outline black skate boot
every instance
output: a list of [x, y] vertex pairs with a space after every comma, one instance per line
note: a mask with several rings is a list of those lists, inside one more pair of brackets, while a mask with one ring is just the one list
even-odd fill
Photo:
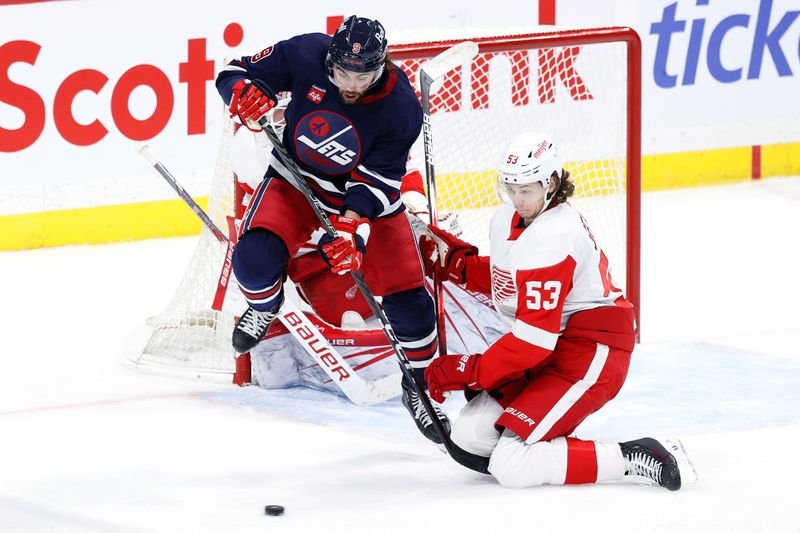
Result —
[[625, 476], [630, 476], [643, 485], [650, 485], [655, 483], [671, 491], [675, 491], [681, 488], [681, 475], [677, 460], [660, 442], [652, 438], [644, 438], [619, 444], [626, 462]]
[[283, 302], [283, 294], [280, 298], [270, 311], [262, 312], [249, 307], [241, 317], [233, 332], [232, 339], [232, 344], [237, 353], [247, 353], [259, 343], [267, 332], [271, 323], [276, 316]]
[[[402, 381], [402, 403], [408, 409], [418, 428], [424, 436], [433, 442], [440, 445], [444, 443], [434, 427], [433, 422], [425, 408], [419, 395], [411, 385], [407, 383], [405, 376]], [[438, 406], [435, 402], [430, 401], [436, 416], [441, 422], [446, 434], [450, 435], [450, 422], [446, 415]]]

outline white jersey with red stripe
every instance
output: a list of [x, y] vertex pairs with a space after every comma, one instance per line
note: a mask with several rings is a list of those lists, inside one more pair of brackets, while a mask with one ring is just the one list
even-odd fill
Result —
[[529, 226], [524, 227], [517, 212], [509, 205], [502, 205], [495, 214], [490, 225], [491, 250], [488, 265], [492, 296], [495, 306], [511, 329], [484, 353], [480, 363], [478, 374], [480, 388], [490, 389], [505, 381], [519, 377], [519, 373], [536, 365], [551, 354], [572, 316], [582, 311], [598, 308], [631, 307], [612, 280], [607, 259], [592, 234], [584, 218], [569, 204], [563, 203], [549, 209], [537, 216]]
[[502, 205], [493, 217], [490, 228], [491, 250], [490, 256], [492, 296], [497, 308], [519, 338], [542, 348], [553, 349], [559, 334], [565, 329], [571, 316], [577, 312], [603, 306], [614, 306], [617, 299], [624, 295], [613, 283], [608, 260], [593, 235], [586, 221], [578, 211], [566, 202], [547, 210], [536, 217], [528, 227], [520, 227], [520, 217], [510, 205]]

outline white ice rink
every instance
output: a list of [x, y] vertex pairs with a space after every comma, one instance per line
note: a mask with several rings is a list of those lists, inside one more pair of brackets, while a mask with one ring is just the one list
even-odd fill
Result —
[[[482, 475], [463, 469], [420, 436], [398, 399], [375, 407], [356, 407], [337, 397], [303, 389], [272, 391], [195, 383], [133, 373], [118, 364], [120, 342], [148, 316], [159, 311], [168, 301], [194, 248], [194, 239], [176, 239], [112, 245], [0, 253], [0, 532], [378, 532], [685, 532], [800, 532], [800, 515], [796, 507], [800, 477], [800, 281], [800, 177], [643, 195], [642, 319], [643, 342], [636, 350], [628, 380], [619, 397], [577, 429], [579, 438], [619, 440], [652, 435], [680, 436], [695, 463], [700, 479], [676, 493], [630, 483], [509, 490]], [[285, 505], [284, 517], [264, 516], [265, 504]], [[446, 405], [453, 415], [462, 403], [452, 398]]]

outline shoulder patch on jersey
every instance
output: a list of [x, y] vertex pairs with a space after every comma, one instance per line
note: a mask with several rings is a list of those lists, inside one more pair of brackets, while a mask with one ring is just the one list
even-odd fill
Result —
[[327, 90], [316, 85], [312, 85], [311, 89], [308, 92], [306, 96], [310, 101], [316, 104], [320, 104], [325, 96]]
[[262, 59], [269, 56], [272, 52], [275, 46], [269, 46], [257, 53], [251, 57], [251, 63], [256, 63]]

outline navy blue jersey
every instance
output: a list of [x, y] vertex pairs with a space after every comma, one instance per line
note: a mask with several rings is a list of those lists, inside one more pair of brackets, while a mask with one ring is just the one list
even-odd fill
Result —
[[[338, 89], [328, 78], [325, 60], [331, 37], [320, 33], [300, 35], [277, 43], [254, 55], [234, 60], [218, 75], [216, 85], [225, 102], [230, 103], [233, 84], [242, 79], [260, 79], [276, 92], [291, 91], [292, 99], [285, 112], [286, 126], [283, 135], [284, 144], [294, 160], [303, 171], [311, 188], [327, 211], [339, 213], [349, 208], [370, 219], [394, 214], [403, 210], [399, 188], [406, 169], [409, 150], [419, 134], [422, 122], [421, 106], [405, 74], [393, 65], [388, 65], [380, 80], [354, 105], [343, 104], [339, 96]], [[273, 152], [271, 164], [273, 170], [291, 182], [290, 174]]]

